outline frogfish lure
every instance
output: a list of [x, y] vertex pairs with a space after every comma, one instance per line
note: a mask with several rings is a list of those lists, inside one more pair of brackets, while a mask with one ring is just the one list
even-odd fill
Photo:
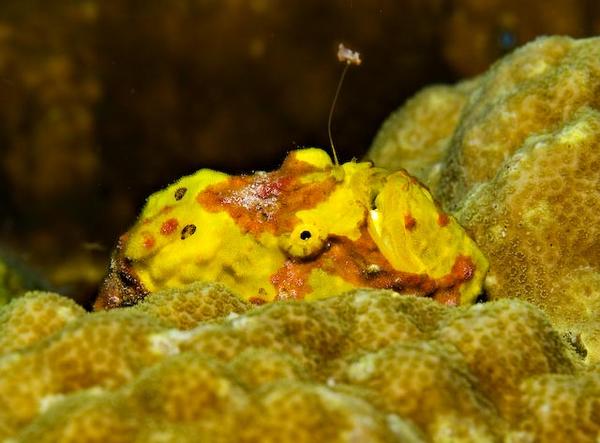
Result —
[[405, 294], [427, 296], [451, 305], [472, 303], [479, 293], [489, 265], [486, 258], [456, 220], [437, 206], [428, 190], [405, 171], [389, 171], [375, 167], [371, 163], [351, 161], [337, 166], [322, 149], [308, 148], [290, 152], [279, 170], [235, 176], [205, 168], [180, 179], [163, 190], [150, 196], [138, 220], [128, 232], [121, 236], [112, 257], [109, 271], [95, 303], [95, 309], [105, 309], [135, 304], [149, 293], [165, 288], [180, 287], [195, 281], [219, 281], [238, 295], [256, 304], [279, 300], [311, 300], [335, 295], [357, 287], [386, 288]]

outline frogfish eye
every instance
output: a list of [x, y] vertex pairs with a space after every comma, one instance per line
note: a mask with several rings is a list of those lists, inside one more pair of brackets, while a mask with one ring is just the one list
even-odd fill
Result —
[[289, 257], [298, 258], [310, 258], [319, 254], [325, 247], [327, 236], [323, 231], [313, 224], [299, 223], [289, 235], [282, 236], [280, 243], [280, 247]]

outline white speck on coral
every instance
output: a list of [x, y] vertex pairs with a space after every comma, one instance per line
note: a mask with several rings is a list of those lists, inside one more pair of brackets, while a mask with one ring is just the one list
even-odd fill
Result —
[[[66, 398], [66, 394], [51, 394], [41, 397], [38, 403], [39, 413], [44, 413], [48, 411], [52, 406], [62, 401]], [[97, 396], [99, 397], [106, 394], [106, 390], [102, 388], [98, 387], [92, 387], [92, 388], [80, 391], [81, 392], [85, 392], [90, 395]]]
[[174, 329], [164, 332], [154, 334], [149, 337], [150, 347], [151, 352], [160, 355], [175, 355], [181, 352], [180, 351], [179, 345], [183, 342], [189, 341], [195, 334], [191, 331], [183, 331]]
[[57, 316], [67, 321], [69, 321], [77, 317], [72, 307], [60, 306], [56, 311]]
[[388, 426], [392, 431], [395, 434], [399, 437], [401, 441], [409, 443], [418, 443], [424, 441], [421, 435], [419, 435], [417, 428], [409, 421], [407, 419], [403, 419], [398, 416], [394, 414], [388, 414], [386, 417], [386, 421]]
[[251, 318], [250, 320], [247, 316], [240, 316], [239, 318], [235, 318], [231, 320], [231, 325], [233, 328], [238, 330], [246, 328], [251, 322]]
[[351, 365], [348, 372], [350, 379], [354, 382], [360, 382], [365, 380], [372, 376], [375, 371], [375, 357], [372, 355], [367, 355], [355, 363]]
[[235, 312], [230, 312], [225, 318], [225, 320], [230, 320], [230, 321], [235, 319], [239, 317], [239, 314]]
[[47, 395], [43, 397], [39, 400], [39, 413], [45, 413], [50, 407], [59, 402], [66, 396], [62, 394], [50, 394], [52, 395]]
[[552, 406], [548, 403], [544, 403], [539, 409], [539, 411], [541, 415], [546, 417], [546, 419], [550, 419], [551, 417], [550, 418], [552, 411]]

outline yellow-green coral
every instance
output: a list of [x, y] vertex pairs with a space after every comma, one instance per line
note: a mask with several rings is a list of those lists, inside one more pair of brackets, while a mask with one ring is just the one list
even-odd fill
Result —
[[428, 185], [431, 190], [435, 191], [448, 145], [469, 95], [477, 84], [473, 79], [454, 86], [439, 85], [428, 87], [418, 93], [399, 109], [386, 119], [377, 134], [367, 155], [375, 164], [394, 170], [404, 168]]
[[155, 293], [152, 297], [148, 297], [131, 309], [135, 311], [145, 313], [160, 319], [172, 327], [183, 330], [192, 328], [200, 321], [219, 318], [233, 313], [238, 314], [247, 311], [252, 305], [229, 292], [223, 285], [215, 284], [197, 283], [188, 285], [183, 289], [167, 289]]
[[84, 309], [79, 306], [72, 300], [53, 293], [35, 292], [30, 292], [15, 300], [0, 311], [0, 356], [4, 354], [25, 348], [29, 345], [35, 343], [61, 329], [67, 324], [85, 313]]
[[280, 383], [271, 385], [255, 393], [256, 408], [248, 409], [247, 422], [253, 424], [240, 431], [240, 442], [307, 442], [320, 441], [343, 442], [363, 441], [376, 442], [397, 442], [401, 441], [422, 442], [420, 433], [409, 424], [396, 417], [391, 417], [376, 408], [359, 397], [312, 384], [290, 383]]
[[536, 439], [543, 441], [594, 441], [594, 433], [600, 436], [600, 423], [598, 405], [600, 398], [600, 372], [590, 372], [578, 376], [562, 375], [543, 375], [526, 380], [521, 386], [521, 407], [519, 414], [522, 420], [519, 425], [519, 429], [529, 440]]
[[[0, 361], [0, 435], [15, 429], [29, 421], [58, 396], [72, 392], [95, 387], [113, 389], [131, 380], [144, 367], [156, 362], [160, 356], [152, 352], [153, 344], [149, 339], [150, 335], [163, 329], [162, 323], [158, 319], [131, 312], [115, 312], [111, 315], [81, 316], [50, 336], [31, 344], [23, 350], [5, 354]], [[22, 330], [27, 327], [13, 321], [11, 330]], [[34, 314], [30, 312], [20, 320], [27, 323]], [[32, 329], [41, 327], [34, 323]], [[33, 296], [44, 297], [44, 293]], [[34, 307], [36, 303], [30, 303], [29, 307]], [[3, 309], [12, 308], [10, 304]]]
[[203, 169], [150, 196], [136, 224], [121, 238], [95, 307], [106, 308], [135, 304], [148, 293], [164, 288], [179, 287], [194, 281], [217, 281], [254, 303], [290, 299], [317, 299], [358, 287], [386, 288], [409, 294], [428, 295], [449, 304], [470, 303], [478, 296], [488, 263], [475, 244], [452, 217], [439, 210], [427, 189], [404, 171], [392, 172], [372, 167], [369, 163], [350, 162], [335, 166], [324, 150], [311, 148], [291, 152], [280, 169], [269, 173], [261, 172], [246, 176], [231, 176], [211, 170]]
[[[600, 83], [600, 38], [576, 40], [566, 37], [550, 37], [539, 39], [517, 50], [497, 63], [486, 74], [481, 76], [464, 109], [450, 142], [437, 196], [449, 207], [458, 208], [467, 194], [481, 183], [493, 179], [508, 158], [519, 151], [532, 137], [550, 133], [570, 123], [584, 106], [597, 109], [597, 88]], [[560, 166], [552, 162], [554, 168]]]
[[[194, 286], [152, 294], [144, 302], [162, 309], [127, 308], [81, 315], [50, 336], [40, 337], [23, 349], [11, 351], [0, 358], [0, 437], [22, 441], [126, 441], [173, 442], [201, 440], [223, 442], [291, 441], [474, 442], [527, 438], [544, 443], [557, 440], [590, 441], [600, 432], [600, 425], [593, 420], [593, 404], [600, 400], [596, 371], [586, 368], [536, 307], [514, 299], [452, 309], [426, 298], [408, 297], [386, 290], [361, 290], [312, 302], [281, 302], [227, 314], [235, 297], [215, 285]], [[27, 297], [31, 309], [49, 296], [38, 292]], [[206, 295], [199, 304], [180, 303], [193, 293]], [[192, 314], [176, 316], [167, 305], [171, 302]], [[553, 421], [545, 420], [542, 404], [552, 405]], [[12, 323], [17, 332], [28, 326], [25, 315], [22, 324]], [[562, 426], [563, 420], [576, 420], [577, 428]], [[14, 301], [0, 312], [13, 309]]]
[[462, 356], [455, 349], [440, 342], [416, 340], [387, 346], [377, 352], [370, 353], [350, 362], [340, 377], [341, 381], [370, 389], [373, 393], [371, 401], [382, 409], [410, 419], [422, 429], [435, 441], [483, 441], [498, 438], [504, 430], [504, 423], [494, 412], [493, 405], [474, 387], [476, 381], [472, 374], [468, 371]]
[[588, 333], [600, 314], [600, 183], [600, 155], [596, 145], [600, 140], [600, 113], [590, 109], [584, 109], [560, 129], [532, 137], [526, 141], [516, 155], [511, 158], [493, 180], [480, 187], [468, 197], [458, 215], [487, 251], [493, 267], [486, 283], [490, 295], [494, 297], [511, 296], [523, 298], [542, 306], [557, 326], [583, 338], [590, 359], [599, 360], [600, 350]]
[[[575, 366], [561, 339], [544, 314], [525, 304], [515, 304], [505, 299], [494, 303], [475, 306], [470, 310], [457, 313], [436, 331], [435, 335], [438, 340], [455, 346], [463, 355], [470, 370], [480, 381], [479, 387], [495, 404], [507, 419], [520, 409], [515, 402], [519, 397], [518, 388], [525, 379], [539, 374], [556, 373], [570, 374], [575, 371]], [[527, 348], [527, 358], [523, 358], [523, 348]]]
[[52, 443], [56, 442], [69, 443], [102, 443], [110, 441], [116, 443], [127, 443], [133, 441], [140, 432], [140, 417], [132, 415], [128, 402], [124, 400], [122, 396], [109, 393], [99, 389], [75, 393], [63, 398], [57, 398], [54, 404], [42, 408], [40, 416], [18, 436], [18, 441], [24, 443]]
[[[445, 148], [429, 147], [441, 158], [439, 180], [432, 179], [436, 196], [457, 218], [489, 258], [490, 268], [484, 285], [490, 298], [517, 297], [535, 303], [547, 313], [556, 327], [568, 334], [591, 363], [600, 359], [600, 334], [597, 319], [600, 314], [600, 152], [600, 104], [597, 92], [600, 85], [600, 38], [577, 40], [565, 37], [541, 38], [500, 60], [486, 73], [470, 82], [473, 86], [462, 107], [445, 117], [448, 123], [457, 122], [445, 140]], [[432, 99], [422, 100], [417, 99], [397, 114], [403, 118], [396, 122], [397, 132], [384, 126], [372, 152], [378, 155], [382, 144], [396, 146], [394, 165], [399, 164], [411, 169], [420, 160], [413, 158], [404, 159], [404, 153], [412, 150], [419, 153], [422, 165], [429, 166], [432, 153], [421, 148], [428, 140], [427, 131], [437, 131], [438, 121], [430, 112]], [[394, 145], [396, 138], [407, 132], [417, 134], [407, 147]], [[449, 94], [444, 90], [431, 90], [441, 98]], [[464, 85], [455, 86], [455, 94], [463, 93]], [[384, 167], [388, 159], [380, 156]], [[428, 121], [419, 115], [431, 115]]]

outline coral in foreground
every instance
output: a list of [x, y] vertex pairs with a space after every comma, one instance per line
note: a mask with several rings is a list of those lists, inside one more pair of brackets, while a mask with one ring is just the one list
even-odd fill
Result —
[[86, 311], [70, 299], [57, 294], [42, 292], [30, 292], [14, 300], [0, 311], [0, 356], [14, 351], [21, 350], [32, 344], [36, 343], [58, 331], [62, 330], [68, 323], [83, 315]]
[[161, 320], [174, 328], [183, 330], [192, 328], [202, 321], [226, 316], [230, 314], [240, 314], [250, 309], [252, 305], [248, 302], [234, 295], [222, 285], [197, 282], [186, 286], [182, 289], [166, 289], [157, 293], [153, 296], [147, 298], [132, 308], [132, 310], [150, 315]]
[[[126, 441], [171, 442], [207, 440], [219, 442], [295, 441], [456, 442], [499, 441], [506, 437], [516, 441], [594, 441], [600, 427], [593, 414], [593, 403], [600, 401], [599, 374], [593, 367], [587, 367], [535, 306], [513, 299], [467, 307], [449, 308], [430, 300], [382, 290], [360, 290], [312, 302], [279, 302], [251, 309], [220, 286], [195, 284], [185, 288], [154, 293], [138, 306], [97, 313], [82, 313], [51, 334], [0, 357], [0, 437], [26, 442], [63, 441]], [[37, 310], [35, 302], [59, 303], [47, 294], [35, 293], [1, 308], [0, 315], [15, 311], [17, 302]], [[16, 333], [27, 335], [29, 313], [25, 313], [11, 326]], [[550, 404], [554, 420], [547, 420], [540, 406]], [[562, 423], [571, 421], [576, 432]], [[191, 293], [200, 301], [192, 303]]]

